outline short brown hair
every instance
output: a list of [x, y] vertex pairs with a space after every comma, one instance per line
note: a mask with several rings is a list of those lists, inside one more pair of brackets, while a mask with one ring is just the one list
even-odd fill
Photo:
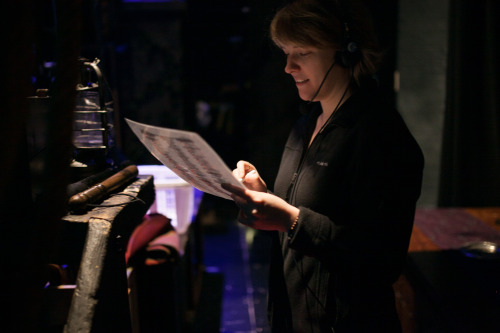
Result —
[[382, 54], [376, 39], [370, 15], [365, 7], [357, 1], [351, 0], [295, 0], [279, 10], [274, 17], [270, 26], [270, 32], [273, 42], [279, 46], [284, 43], [292, 43], [305, 46], [342, 48], [345, 41], [346, 29], [344, 24], [348, 25], [349, 38], [355, 42], [361, 53], [361, 59], [353, 68], [354, 80], [359, 84], [361, 78], [376, 73], [382, 59]]

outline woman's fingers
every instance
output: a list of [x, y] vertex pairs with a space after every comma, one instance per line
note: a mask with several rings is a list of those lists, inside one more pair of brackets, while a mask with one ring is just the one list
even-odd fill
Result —
[[228, 191], [234, 195], [239, 196], [241, 197], [246, 196], [245, 193], [246, 189], [242, 187], [235, 186], [231, 184], [227, 183], [223, 183], [222, 182], [221, 187], [227, 191]]

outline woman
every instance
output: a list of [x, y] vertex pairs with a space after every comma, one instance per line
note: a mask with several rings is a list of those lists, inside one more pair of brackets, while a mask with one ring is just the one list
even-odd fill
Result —
[[256, 229], [277, 231], [271, 261], [269, 287], [269, 320], [273, 332], [397, 332], [401, 330], [395, 307], [392, 285], [400, 274], [407, 250], [413, 222], [416, 202], [420, 194], [423, 160], [421, 151], [397, 111], [383, 98], [372, 77], [381, 59], [367, 15], [360, 6], [351, 2], [327, 0], [297, 0], [278, 11], [271, 24], [271, 38], [284, 51], [287, 60], [285, 70], [295, 81], [299, 96], [311, 106], [311, 111], [301, 117], [289, 135], [272, 194], [253, 165], [245, 161], [239, 161], [233, 174], [244, 182], [246, 189], [223, 184], [241, 210], [238, 216], [239, 222]]

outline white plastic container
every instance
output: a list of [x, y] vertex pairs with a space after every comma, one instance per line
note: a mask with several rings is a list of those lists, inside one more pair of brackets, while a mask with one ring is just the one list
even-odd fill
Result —
[[158, 213], [164, 215], [172, 220], [172, 224], [179, 234], [185, 233], [189, 225], [196, 215], [199, 203], [198, 197], [195, 192], [200, 192], [181, 178], [176, 175], [172, 170], [163, 165], [138, 165], [139, 175], [153, 175], [156, 195], [156, 199], [147, 213]]

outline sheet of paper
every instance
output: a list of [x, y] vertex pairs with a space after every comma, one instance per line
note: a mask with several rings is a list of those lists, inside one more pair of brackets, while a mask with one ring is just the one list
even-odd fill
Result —
[[153, 126], [140, 123], [127, 119], [126, 121], [134, 133], [150, 152], [154, 156], [161, 162], [176, 174], [194, 187], [204, 192], [227, 199], [232, 200], [228, 192], [221, 188], [221, 183], [229, 183], [237, 186], [244, 187], [244, 185], [235, 178], [231, 171], [225, 163], [220, 157], [203, 138], [194, 132], [171, 129]]

